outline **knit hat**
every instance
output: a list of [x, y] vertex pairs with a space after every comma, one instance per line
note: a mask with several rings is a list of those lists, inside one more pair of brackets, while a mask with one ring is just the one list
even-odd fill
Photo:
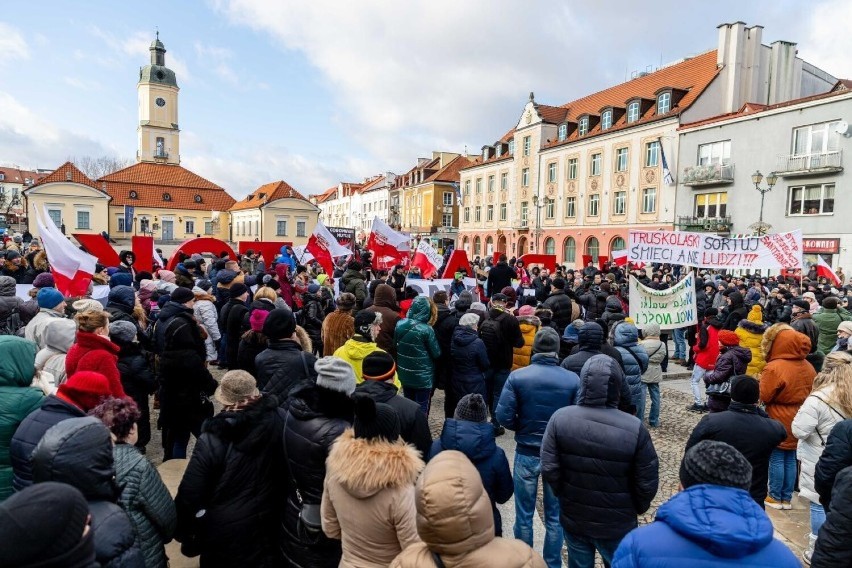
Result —
[[720, 330], [718, 334], [718, 338], [720, 343], [725, 346], [732, 346], [739, 345], [740, 340], [736, 333], [732, 331], [728, 330]]
[[810, 311], [810, 305], [807, 301], [803, 300], [795, 300], [792, 304], [792, 305], [801, 309], [806, 312]]
[[745, 490], [750, 489], [752, 474], [752, 466], [748, 461], [738, 450], [726, 443], [712, 440], [703, 440], [688, 450], [681, 463], [679, 474], [681, 484], [685, 489], [698, 484], [707, 484], [738, 488]]
[[759, 324], [763, 324], [763, 318], [762, 307], [758, 304], [752, 305], [752, 307], [747, 316], [748, 321]]
[[487, 406], [481, 394], [475, 393], [471, 393], [462, 397], [456, 407], [454, 414], [454, 419], [480, 423], [487, 421]]
[[505, 294], [499, 293], [495, 293], [497, 294], [492, 295], [491, 300], [492, 303], [496, 302], [500, 302], [504, 303], [508, 302], [508, 298]]
[[375, 402], [372, 398], [366, 395], [356, 395], [355, 400], [354, 432], [356, 438], [366, 439], [370, 440], [380, 438], [390, 441], [395, 441], [400, 437], [401, 427], [398, 415], [390, 405]]
[[643, 333], [645, 337], [659, 337], [661, 332], [660, 325], [655, 323], [647, 323], [643, 328]]
[[459, 325], [472, 328], [479, 325], [479, 316], [475, 313], [466, 313], [459, 319]]
[[170, 295], [170, 301], [180, 304], [184, 304], [195, 299], [194, 295], [190, 289], [183, 287], [177, 287]]
[[534, 306], [529, 305], [525, 305], [519, 308], [517, 312], [518, 316], [531, 316], [535, 315], [536, 310]]
[[128, 344], [133, 342], [137, 336], [137, 329], [135, 325], [127, 321], [120, 320], [109, 323], [109, 331], [110, 339], [117, 343], [121, 343]]
[[118, 272], [111, 276], [109, 283], [110, 288], [115, 288], [113, 287], [123, 285], [126, 286], [132, 286], [133, 280], [131, 274], [122, 272]]
[[286, 308], [277, 308], [269, 312], [262, 326], [262, 333], [272, 340], [279, 340], [288, 339], [292, 336], [296, 329], [296, 323], [294, 315], [292, 311]]
[[250, 328], [252, 332], [258, 333], [262, 333], [265, 322], [270, 312], [266, 310], [262, 309], [254, 309], [251, 313], [249, 318]]
[[560, 338], [558, 333], [552, 327], [542, 327], [535, 335], [532, 348], [533, 353], [558, 353], [560, 346]]
[[259, 395], [260, 393], [257, 387], [255, 378], [249, 373], [243, 370], [231, 370], [224, 374], [214, 394], [217, 401], [226, 406], [234, 405], [245, 399]]
[[104, 307], [102, 303], [96, 300], [89, 298], [83, 298], [72, 303], [72, 307], [75, 312], [92, 311], [103, 311]]
[[230, 298], [237, 298], [248, 292], [248, 287], [244, 283], [240, 282], [236, 282], [229, 287], [229, 292]]
[[826, 309], [836, 309], [838, 304], [837, 298], [833, 297], [834, 296], [830, 296], [823, 299], [822, 303], [822, 307]]
[[354, 308], [356, 303], [356, 298], [354, 294], [346, 292], [339, 294], [336, 303], [338, 308], [345, 310], [350, 310]]
[[732, 378], [730, 384], [730, 392], [732, 401], [747, 404], [756, 404], [759, 399], [759, 382], [754, 378], [748, 375], [739, 375]]
[[86, 412], [97, 406], [103, 398], [111, 396], [111, 391], [109, 381], [103, 374], [91, 371], [79, 371], [71, 376], [63, 383], [59, 387], [57, 392], [58, 396], [74, 404]]
[[55, 282], [54, 278], [52, 274], [48, 272], [44, 272], [36, 276], [32, 284], [34, 288], [38, 288], [55, 287]]
[[135, 302], [135, 290], [130, 286], [121, 285], [111, 288], [108, 297], [108, 303], [113, 304], [117, 304], [131, 310], [134, 308]]
[[107, 267], [106, 270], [107, 274], [110, 278], [117, 273], [118, 273], [118, 267]]
[[373, 324], [380, 324], [382, 318], [381, 313], [362, 310], [354, 316], [354, 331], [370, 341], [373, 341], [370, 330]]
[[206, 292], [209, 292], [212, 288], [212, 283], [210, 280], [206, 279], [200, 279], [196, 282], [195, 286]]
[[55, 288], [43, 288], [38, 291], [36, 298], [39, 308], [52, 309], [56, 307], [65, 300], [64, 296]]
[[718, 308], [714, 308], [710, 307], [712, 308], [707, 308], [704, 312], [704, 316], [707, 318], [714, 317], [718, 315]]
[[309, 294], [314, 294], [318, 291], [320, 290], [320, 285], [315, 283], [313, 283], [308, 286], [307, 290]]
[[353, 368], [349, 363], [339, 357], [331, 356], [326, 356], [316, 361], [315, 365], [315, 369], [318, 375], [316, 381], [317, 386], [333, 391], [340, 392], [349, 396], [355, 391], [356, 384], [356, 380]]
[[10, 261], [21, 257], [21, 255], [18, 251], [14, 250], [8, 250], [6, 253], [6, 259]]
[[89, 507], [86, 499], [80, 490], [68, 484], [48, 481], [31, 485], [11, 495], [0, 506], [0, 541], [8, 545], [0, 548], [0, 566], [11, 567], [37, 566], [47, 568], [94, 565], [95, 559], [93, 532], [83, 535], [89, 516]]
[[229, 284], [233, 282], [236, 276], [236, 272], [231, 270], [225, 269], [221, 269], [216, 274], [216, 279], [218, 283], [225, 285]]
[[364, 358], [362, 364], [362, 377], [364, 380], [381, 381], [392, 379], [396, 371], [396, 364], [392, 356], [386, 352], [381, 350], [375, 350]]
[[815, 300], [816, 298], [814, 292], [808, 291], [803, 294], [802, 293], [802, 298], [806, 300]]
[[505, 286], [500, 292], [507, 297], [510, 304], [515, 304], [517, 299], [517, 293], [515, 289], [510, 286]]

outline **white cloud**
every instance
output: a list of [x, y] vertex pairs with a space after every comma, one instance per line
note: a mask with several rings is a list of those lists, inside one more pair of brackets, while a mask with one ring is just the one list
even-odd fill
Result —
[[30, 58], [30, 54], [27, 43], [22, 34], [14, 27], [4, 22], [0, 22], [0, 65], [16, 60], [25, 60]]
[[852, 35], [849, 30], [852, 20], [852, 3], [847, 0], [829, 0], [808, 8], [809, 17], [806, 29], [807, 36], [799, 42], [801, 57], [839, 78], [852, 78]]
[[[114, 33], [104, 30], [92, 24], [89, 28], [91, 34], [103, 41], [112, 52], [124, 55], [124, 59], [135, 62], [140, 65], [150, 59], [150, 46], [153, 40], [150, 34], [142, 31], [138, 31], [125, 36], [120, 36]], [[167, 48], [166, 65], [175, 71], [179, 83], [192, 81], [192, 76], [183, 58], [175, 54], [173, 50]], [[102, 58], [101, 63], [110, 66], [119, 66], [125, 69], [126, 65], [122, 62], [120, 63], [111, 58]]]

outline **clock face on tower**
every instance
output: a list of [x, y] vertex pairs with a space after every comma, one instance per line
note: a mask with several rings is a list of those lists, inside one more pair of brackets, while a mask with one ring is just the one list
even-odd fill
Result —
[[156, 105], [160, 107], [164, 107], [166, 103], [166, 102], [162, 97], [158, 97], [155, 101]]

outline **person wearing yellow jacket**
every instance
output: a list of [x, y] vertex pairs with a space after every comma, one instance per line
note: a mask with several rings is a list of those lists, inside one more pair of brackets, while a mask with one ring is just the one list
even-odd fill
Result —
[[[332, 354], [344, 360], [352, 366], [358, 385], [364, 381], [362, 367], [364, 359], [371, 353], [383, 350], [377, 346], [375, 340], [380, 331], [382, 319], [382, 313], [363, 311], [358, 312], [354, 319], [355, 334]], [[396, 372], [394, 378], [394, 385], [401, 391], [402, 387]]]
[[740, 321], [735, 331], [740, 340], [739, 346], [749, 349], [752, 354], [752, 358], [746, 369], [746, 374], [751, 376], [757, 378], [762, 371], [766, 363], [761, 348], [761, 344], [764, 333], [769, 326], [763, 323], [763, 312], [760, 304], [755, 304], [748, 313], [747, 318]]
[[526, 305], [520, 308], [516, 317], [519, 321], [520, 329], [524, 339], [524, 347], [513, 348], [513, 354], [512, 371], [529, 366], [532, 355], [532, 349], [534, 338], [541, 326], [541, 320], [535, 315], [535, 307]]

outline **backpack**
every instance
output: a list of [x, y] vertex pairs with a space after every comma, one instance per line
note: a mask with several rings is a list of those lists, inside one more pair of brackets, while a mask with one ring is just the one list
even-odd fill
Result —
[[20, 317], [18, 305], [12, 308], [11, 312], [5, 320], [0, 321], [0, 335], [9, 335], [22, 336], [21, 332], [24, 326]]

